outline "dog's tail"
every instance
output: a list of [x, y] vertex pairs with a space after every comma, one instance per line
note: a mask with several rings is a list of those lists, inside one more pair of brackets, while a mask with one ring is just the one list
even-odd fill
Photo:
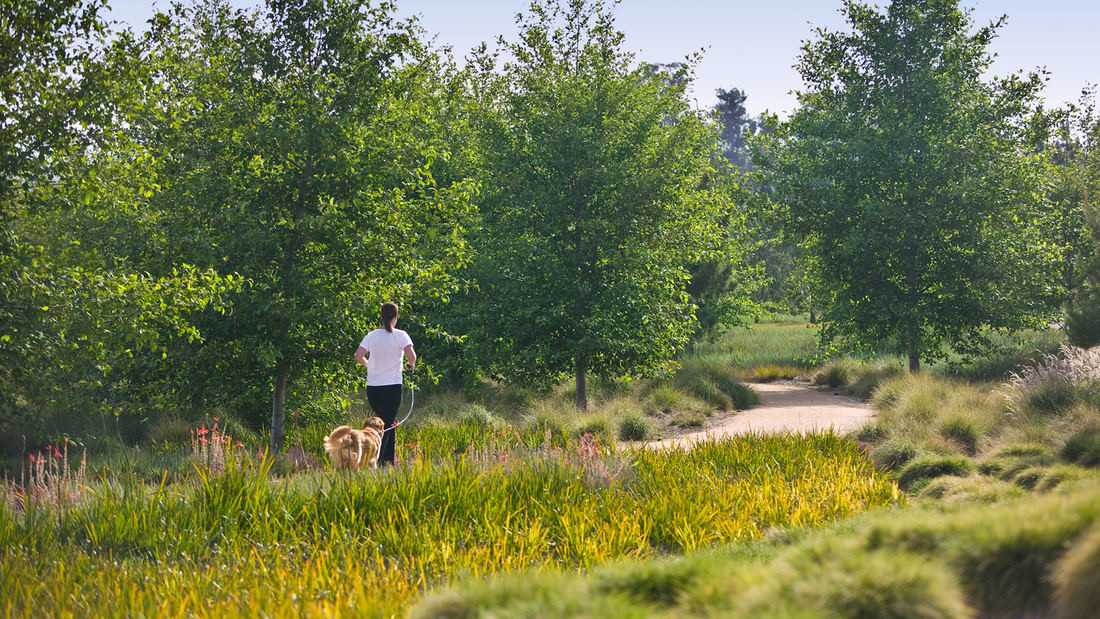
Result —
[[351, 448], [355, 442], [350, 433], [354, 430], [348, 426], [338, 426], [324, 441], [324, 448], [326, 452], [330, 457], [334, 457], [339, 450]]
[[375, 429], [379, 432], [383, 432], [385, 429], [385, 422], [381, 418], [376, 416], [373, 416], [366, 419], [364, 423], [364, 429], [371, 428]]

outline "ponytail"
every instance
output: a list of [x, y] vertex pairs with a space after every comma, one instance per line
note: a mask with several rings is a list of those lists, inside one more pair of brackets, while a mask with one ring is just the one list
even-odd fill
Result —
[[394, 319], [398, 317], [398, 306], [394, 303], [387, 302], [382, 304], [381, 309], [381, 325], [386, 331], [391, 332], [393, 331], [391, 324]]

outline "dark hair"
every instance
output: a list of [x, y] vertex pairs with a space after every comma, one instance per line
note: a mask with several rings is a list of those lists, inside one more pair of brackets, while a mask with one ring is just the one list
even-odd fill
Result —
[[391, 321], [399, 316], [398, 307], [395, 303], [382, 303], [381, 310], [381, 326], [389, 332], [392, 332]]

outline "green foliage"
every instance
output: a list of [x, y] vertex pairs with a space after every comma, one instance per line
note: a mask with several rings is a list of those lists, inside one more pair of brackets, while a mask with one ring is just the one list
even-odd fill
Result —
[[419, 329], [428, 322], [415, 314], [417, 305], [443, 301], [457, 289], [456, 271], [469, 261], [464, 232], [473, 214], [474, 184], [451, 166], [453, 123], [444, 111], [450, 100], [447, 60], [421, 43], [421, 32], [413, 22], [395, 19], [392, 5], [365, 6], [350, 0], [334, 2], [266, 5], [257, 12], [238, 10], [219, 0], [157, 14], [146, 40], [147, 107], [129, 130], [142, 146], [164, 160], [161, 189], [152, 199], [177, 259], [244, 275], [250, 284], [233, 297], [233, 315], [228, 319], [210, 315], [199, 327], [207, 338], [202, 347], [183, 347], [173, 359], [198, 406], [226, 406], [258, 425], [264, 420], [256, 403], [272, 401], [270, 422], [272, 447], [282, 446], [286, 406], [297, 410], [329, 392], [349, 392], [361, 377], [349, 358], [355, 340], [377, 324], [377, 307], [382, 300], [398, 301]]
[[919, 453], [917, 446], [907, 439], [893, 439], [885, 442], [872, 450], [870, 456], [877, 466], [886, 470], [897, 471], [916, 458]]
[[729, 329], [713, 340], [695, 343], [689, 357], [702, 359], [709, 362], [717, 362], [746, 371], [757, 367], [776, 364], [806, 369], [812, 366], [817, 350], [818, 331], [816, 327], [799, 318], [781, 318], [748, 326]]
[[977, 451], [980, 432], [973, 421], [965, 418], [951, 418], [942, 423], [939, 430], [941, 435], [946, 439], [952, 441], [961, 447], [965, 454], [973, 456]]
[[1070, 436], [1061, 450], [1061, 457], [1067, 461], [1084, 466], [1095, 467], [1100, 465], [1100, 429], [1092, 427], [1083, 429]]
[[1055, 595], [1057, 615], [1060, 619], [1073, 619], [1087, 617], [1093, 614], [1100, 605], [1100, 527], [1093, 527], [1092, 531], [1079, 542], [1059, 561], [1055, 574], [1056, 591]]
[[674, 384], [687, 392], [721, 410], [745, 410], [759, 403], [759, 398], [755, 392], [741, 381], [737, 369], [718, 363], [692, 359], [684, 362], [674, 379]]
[[648, 439], [651, 432], [648, 422], [643, 418], [639, 416], [628, 416], [619, 421], [619, 439], [625, 441], [640, 441]]
[[817, 272], [829, 293], [823, 338], [845, 340], [860, 350], [877, 351], [888, 345], [908, 353], [911, 369], [939, 354], [941, 342], [955, 342], [987, 326], [1014, 327], [1037, 324], [1052, 312], [1047, 283], [1057, 258], [1040, 236], [1037, 192], [1042, 178], [1041, 157], [1028, 155], [1021, 125], [1035, 105], [1042, 80], [1038, 74], [983, 80], [992, 59], [989, 48], [1001, 22], [974, 29], [971, 16], [956, 0], [898, 0], [884, 7], [848, 0], [841, 9], [851, 31], [818, 30], [816, 38], [805, 43], [797, 66], [805, 83], [797, 112], [759, 140], [759, 163], [787, 218], [787, 230], [808, 246], [819, 262]]
[[719, 167], [719, 137], [702, 112], [693, 110], [685, 90], [689, 75], [686, 66], [673, 76], [635, 65], [603, 2], [548, 2], [536, 2], [518, 18], [519, 38], [503, 45], [509, 60], [496, 72], [494, 57], [485, 52], [474, 57], [480, 148], [483, 158], [482, 231], [474, 240], [478, 255], [471, 273], [479, 286], [463, 301], [462, 320], [489, 371], [522, 383], [548, 385], [569, 374], [578, 377], [577, 404], [587, 406], [584, 377], [645, 376], [665, 370], [696, 329], [695, 311], [688, 295], [688, 265], [713, 257], [737, 263], [739, 245], [736, 240], [745, 212], [731, 207], [733, 188], [728, 174]]
[[973, 470], [973, 463], [968, 459], [957, 456], [926, 456], [917, 458], [907, 463], [900, 471], [898, 480], [901, 487], [905, 489], [914, 489], [928, 480], [947, 475], [962, 477], [969, 475]]
[[972, 381], [998, 381], [1007, 379], [1010, 374], [1026, 364], [1038, 362], [1046, 355], [1055, 353], [1064, 342], [1066, 334], [1056, 329], [1011, 331], [996, 331], [985, 333], [965, 346], [958, 346], [964, 350], [951, 350], [943, 362], [935, 367], [935, 371], [940, 374]]
[[[1092, 253], [1091, 262], [1086, 262], [1084, 280], [1077, 290], [1073, 305], [1067, 315], [1067, 329], [1070, 341], [1076, 346], [1087, 348], [1100, 345], [1100, 206], [1086, 204], [1084, 208], [1089, 209], [1087, 213], [1092, 235]], [[1095, 184], [1094, 195], [1100, 195], [1100, 149], [1096, 148], [1100, 140], [1100, 120], [1094, 120], [1092, 128], [1093, 143], [1090, 152], [1093, 161], [1091, 167]]]
[[836, 389], [840, 389], [849, 394], [864, 399], [870, 399], [880, 384], [901, 373], [901, 369], [895, 361], [887, 359], [869, 361], [847, 358], [842, 358], [828, 363], [813, 376], [814, 383]]

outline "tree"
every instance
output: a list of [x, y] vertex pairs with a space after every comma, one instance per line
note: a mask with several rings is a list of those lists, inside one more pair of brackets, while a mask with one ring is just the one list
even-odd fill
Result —
[[587, 407], [587, 377], [641, 376], [666, 368], [696, 328], [694, 307], [688, 295], [688, 265], [724, 252], [735, 261], [737, 251], [725, 231], [741, 225], [744, 215], [731, 207], [729, 177], [722, 172], [718, 136], [704, 115], [691, 108], [684, 93], [687, 65], [671, 76], [649, 65], [635, 66], [603, 2], [568, 1], [535, 2], [518, 20], [519, 39], [502, 45], [510, 58], [497, 73], [494, 58], [482, 52], [477, 59], [481, 68], [472, 90], [479, 96], [484, 160], [483, 229], [474, 237], [478, 256], [471, 272], [479, 290], [469, 299], [472, 337], [491, 373], [528, 384], [545, 385], [573, 373], [578, 409]]
[[1090, 201], [1100, 194], [1100, 122], [1096, 112], [1096, 87], [1086, 87], [1077, 104], [1071, 104], [1052, 113], [1039, 115], [1041, 148], [1049, 155], [1047, 205], [1041, 225], [1047, 232], [1051, 242], [1060, 250], [1061, 256], [1059, 269], [1060, 299], [1065, 304], [1067, 313], [1074, 314], [1076, 298], [1087, 278], [1087, 271], [1094, 252], [1089, 232], [1088, 211]]
[[726, 156], [735, 166], [742, 170], [748, 170], [752, 167], [748, 144], [748, 138], [755, 133], [758, 125], [757, 121], [749, 115], [744, 105], [748, 95], [736, 87], [728, 90], [718, 89], [716, 94], [719, 102], [715, 107], [715, 114], [721, 128], [721, 136]]
[[1062, 279], [1068, 298], [1066, 324], [1070, 341], [1077, 346], [1088, 347], [1100, 345], [1100, 205], [1100, 118], [1096, 113], [1096, 87], [1089, 87], [1084, 90], [1078, 104], [1065, 110], [1058, 125], [1055, 140], [1053, 187], [1051, 193], [1050, 219], [1045, 223], [1063, 250]]
[[1085, 275], [1083, 284], [1076, 290], [1077, 301], [1069, 311], [1067, 317], [1067, 330], [1071, 343], [1079, 347], [1088, 348], [1100, 345], [1100, 207], [1090, 202], [1087, 206], [1090, 218], [1093, 245], [1092, 256]]
[[406, 305], [447, 298], [456, 285], [453, 273], [467, 262], [465, 227], [473, 212], [474, 185], [449, 166], [447, 62], [423, 44], [414, 22], [396, 20], [393, 6], [352, 0], [271, 0], [256, 12], [238, 11], [219, 0], [156, 15], [148, 40], [152, 99], [144, 122], [131, 130], [162, 162], [163, 189], [155, 195], [163, 232], [178, 258], [245, 277], [248, 283], [233, 299], [229, 317], [208, 314], [201, 323], [205, 345], [181, 349], [175, 356], [199, 406], [223, 405], [250, 413], [265, 392], [270, 398], [271, 449], [282, 448], [288, 400], [301, 406], [326, 391], [350, 392], [360, 378], [350, 357], [358, 338], [376, 324], [378, 303], [390, 299]]
[[119, 223], [119, 229], [136, 230], [145, 183], [142, 159], [119, 149], [114, 139], [129, 85], [118, 55], [132, 51], [128, 35], [111, 36], [101, 18], [102, 1], [6, 2], [0, 9], [0, 444], [22, 435], [38, 440], [56, 418], [66, 417], [72, 429], [113, 405], [118, 368], [145, 354], [160, 356], [171, 339], [199, 337], [190, 318], [195, 310], [221, 308], [220, 297], [235, 281], [180, 263], [157, 275], [135, 268], [119, 244], [95, 237], [86, 224], [109, 217]]
[[983, 327], [1008, 328], [1039, 324], [1049, 317], [1053, 249], [1037, 228], [1041, 161], [1023, 142], [1023, 127], [1043, 82], [1038, 74], [983, 80], [992, 60], [988, 48], [1004, 18], [972, 31], [972, 17], [954, 0], [895, 0], [884, 9], [851, 0], [842, 7], [851, 32], [817, 31], [816, 39], [805, 42], [797, 65], [807, 89], [798, 94], [800, 108], [765, 142], [762, 161], [767, 179], [786, 209], [787, 227], [817, 258], [820, 277], [833, 296], [824, 317], [826, 338], [842, 337], [858, 347], [896, 346], [908, 355], [910, 369], [917, 372], [923, 359], [937, 355], [942, 342], [961, 343], [978, 336]]
[[43, 334], [40, 323], [50, 288], [34, 247], [29, 247], [16, 232], [16, 224], [28, 208], [26, 192], [37, 180], [49, 176], [48, 153], [79, 139], [72, 122], [85, 108], [73, 104], [80, 99], [79, 74], [93, 52], [104, 27], [100, 14], [104, 3], [79, 0], [58, 0], [50, 2], [5, 2], [0, 8], [0, 414], [11, 415], [19, 397], [19, 386], [27, 375], [27, 355], [33, 353], [36, 335]]

